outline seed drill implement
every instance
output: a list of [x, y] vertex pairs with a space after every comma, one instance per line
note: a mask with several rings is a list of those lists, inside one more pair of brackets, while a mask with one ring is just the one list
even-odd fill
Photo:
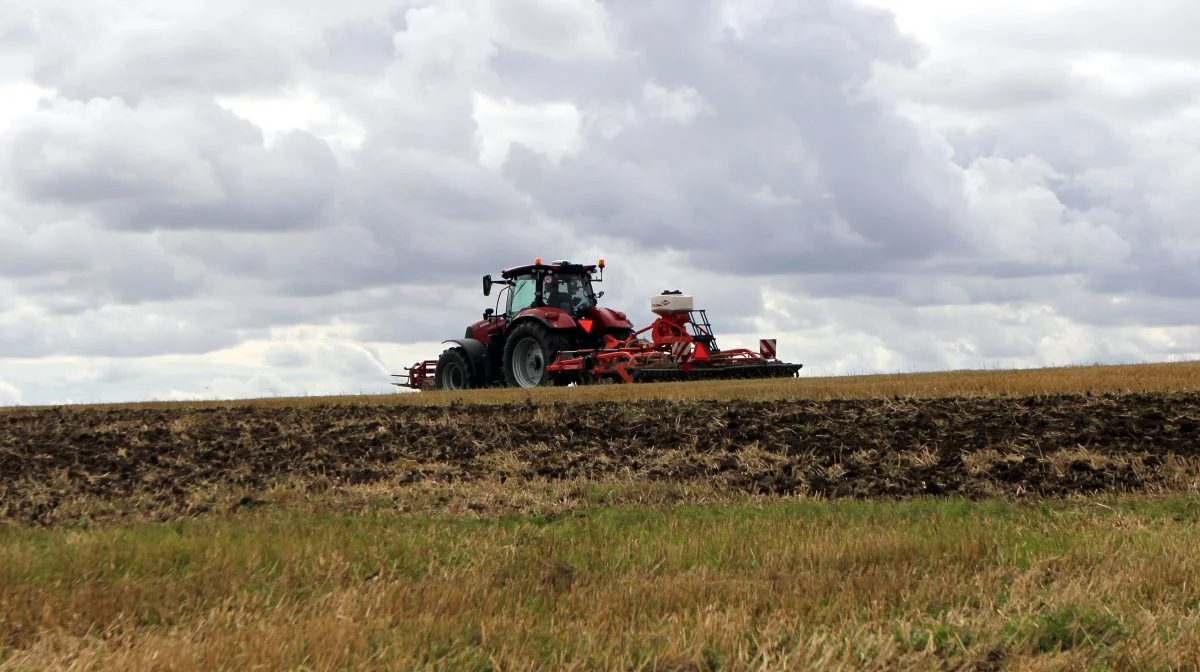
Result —
[[[594, 292], [594, 284], [603, 281], [604, 259], [594, 265], [557, 261], [546, 264], [536, 258], [533, 264], [504, 269], [499, 280], [483, 275], [483, 295], [490, 296], [493, 286], [502, 286], [495, 307], [486, 309], [481, 319], [468, 326], [462, 338], [443, 341], [450, 346], [437, 359], [420, 361], [393, 376], [401, 379], [393, 385], [417, 390], [586, 384], [795, 377], [803, 365], [777, 361], [775, 339], [761, 339], [758, 350], [719, 348], [705, 310], [694, 308], [693, 298], [678, 291], [665, 291], [650, 299], [650, 309], [657, 317], [649, 326], [637, 330], [624, 312], [598, 305], [603, 292]], [[501, 298], [506, 296], [503, 312], [499, 312]]]

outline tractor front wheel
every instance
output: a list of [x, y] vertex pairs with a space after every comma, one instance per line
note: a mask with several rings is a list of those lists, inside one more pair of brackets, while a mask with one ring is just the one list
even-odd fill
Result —
[[455, 390], [474, 388], [469, 362], [462, 348], [451, 348], [442, 353], [438, 361], [435, 371], [435, 387], [438, 389]]
[[524, 388], [551, 385], [553, 377], [545, 367], [554, 361], [561, 350], [570, 349], [570, 342], [563, 336], [550, 331], [539, 324], [531, 322], [516, 327], [507, 338], [504, 351], [504, 373], [507, 386]]

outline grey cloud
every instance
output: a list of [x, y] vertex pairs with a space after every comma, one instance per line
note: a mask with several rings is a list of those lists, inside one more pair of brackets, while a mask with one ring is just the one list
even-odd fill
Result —
[[323, 30], [320, 45], [309, 50], [309, 56], [326, 67], [336, 71], [340, 77], [351, 77], [357, 82], [368, 81], [381, 76], [392, 61], [394, 53], [392, 38], [394, 28], [384, 20], [360, 19], [337, 24]]
[[171, 258], [202, 266], [214, 277], [233, 280], [228, 289], [231, 293], [253, 281], [258, 290], [281, 299], [289, 297], [307, 298], [347, 291], [388, 285], [400, 281], [405, 265], [404, 260], [384, 247], [364, 227], [340, 224], [304, 231], [295, 231], [282, 235], [278, 232], [204, 232], [192, 231], [170, 232], [162, 237], [164, 249]]
[[28, 3], [19, 3], [15, 0], [1, 0], [0, 5], [0, 58], [0, 82], [22, 81], [34, 67], [35, 60], [30, 53], [37, 43], [38, 36]]
[[1194, 38], [1195, 28], [1200, 25], [1200, 10], [1194, 5], [1168, 0], [1145, 0], [1134, 7], [1120, 0], [1090, 0], [1086, 3], [1062, 3], [1045, 7], [1033, 22], [1028, 16], [1011, 12], [999, 4], [988, 7], [981, 12], [971, 12], [970, 21], [951, 26], [948, 32], [952, 38], [964, 44], [985, 44], [1067, 55], [1087, 54], [1099, 50], [1170, 59], [1193, 59], [1200, 55], [1200, 48]]
[[[1005, 282], [996, 282], [987, 277], [934, 274], [903, 274], [899, 275], [826, 276], [806, 277], [781, 284], [799, 295], [835, 300], [846, 306], [859, 305], [865, 312], [882, 311], [891, 319], [917, 330], [929, 325], [922, 316], [932, 310], [972, 311], [981, 308], [1004, 312], [1019, 312], [1038, 306], [1076, 324], [1090, 328], [1186, 328], [1195, 324], [1194, 314], [1200, 310], [1200, 292], [1155, 292], [1126, 284], [1113, 284], [1109, 287], [1099, 286], [1087, 276], [1048, 276], [1012, 278]], [[810, 328], [811, 323], [799, 321], [785, 325], [791, 329]]]
[[[1094, 327], [1073, 326], [1052, 311], [1035, 306], [976, 306], [952, 312], [936, 308], [914, 310], [886, 302], [879, 302], [857, 309], [841, 302], [830, 309], [831, 320], [836, 333], [869, 335], [877, 345], [898, 354], [900, 359], [922, 369], [956, 368], [956, 361], [966, 361], [975, 367], [1004, 362], [1029, 362], [1025, 365], [1087, 363], [1094, 361], [1137, 361], [1145, 352], [1163, 351], [1162, 345], [1137, 332], [1103, 332]], [[1178, 353], [1195, 352], [1200, 345], [1200, 337], [1167, 349]], [[1070, 361], [1055, 360], [1056, 353], [1070, 351]], [[1088, 339], [1068, 347], [1061, 345], [1081, 336]]]
[[950, 135], [963, 164], [975, 158], [1000, 155], [1016, 158], [1033, 155], [1042, 159], [1061, 172], [1071, 174], [1102, 168], [1120, 168], [1133, 159], [1126, 131], [1119, 122], [1082, 107], [1066, 104], [1051, 110], [1018, 110], [1007, 113], [1000, 119], [970, 133], [958, 133]]
[[362, 252], [381, 261], [378, 266], [391, 281], [413, 283], [478, 276], [509, 259], [526, 259], [537, 255], [529, 250], [553, 248], [567, 244], [572, 238], [554, 222], [546, 219], [518, 190], [478, 164], [453, 157], [396, 151], [364, 154], [361, 158], [363, 169], [350, 197], [357, 208], [342, 218], [354, 222], [370, 232], [372, 246]]
[[1037, 156], [1057, 172], [1039, 178], [1040, 186], [1051, 191], [1064, 211], [1056, 224], [1039, 228], [1028, 244], [1049, 247], [1057, 237], [1059, 247], [1078, 250], [1058, 264], [1039, 263], [1043, 268], [1085, 275], [1088, 289], [1104, 293], [1144, 290], [1164, 297], [1194, 295], [1200, 287], [1194, 270], [1200, 265], [1200, 231], [1192, 226], [1190, 214], [1200, 204], [1184, 185], [1200, 172], [1200, 163], [1191, 159], [1175, 162], [1127, 132], [1117, 130], [1116, 119], [1087, 123], [1086, 115], [1061, 115], [1053, 125], [1035, 120], [1020, 128], [1015, 120], [989, 126], [974, 133], [970, 140], [975, 146], [973, 162], [997, 156]]
[[[74, 98], [119, 97], [134, 105], [146, 96], [235, 94], [277, 91], [295, 81], [303, 48], [308, 47], [329, 16], [319, 8], [258, 2], [251, 13], [240, 3], [221, 1], [199, 3], [181, 0], [152, 18], [137, 4], [121, 5], [95, 0], [68, 3], [60, 0], [42, 0], [27, 12], [38, 27], [32, 74], [38, 83], [57, 89], [62, 95]], [[348, 7], [343, 2], [339, 11], [346, 15]], [[358, 3], [368, 12], [369, 3]]]
[[1132, 290], [1122, 287], [1119, 291], [1106, 292], [1101, 288], [1091, 286], [1059, 302], [1061, 315], [1079, 323], [1104, 327], [1155, 328], [1172, 327], [1193, 327], [1197, 324], [1194, 316], [1200, 311], [1200, 293], [1169, 295]]
[[[1166, 69], [1145, 71], [1134, 81], [1115, 84], [1095, 79], [1090, 72], [1080, 72], [1075, 64], [1066, 59], [1056, 59], [1043, 53], [998, 52], [978, 47], [948, 59], [929, 60], [915, 70], [887, 64], [873, 83], [885, 87], [891, 96], [902, 96], [922, 104], [949, 107], [994, 121], [1002, 119], [1018, 123], [1037, 121], [1039, 115], [1053, 115], [1061, 118], [1064, 112], [1071, 112], [1090, 126], [1108, 114], [1131, 118], [1158, 118], [1184, 110], [1200, 96], [1200, 72]], [[1024, 122], [1013, 119], [1014, 114], [1024, 115]]]
[[[1200, 15], [1188, 6], [1154, 1], [1133, 11], [1110, 1], [1093, 3], [1076, 15], [1048, 6], [1035, 26], [1013, 31], [1010, 16], [974, 16], [974, 26], [951, 25], [944, 36], [952, 42], [944, 55], [907, 74], [893, 68], [875, 84], [934, 109], [971, 130], [949, 128], [944, 135], [956, 149], [955, 162], [964, 168], [981, 166], [997, 156], [1019, 162], [1035, 156], [1051, 169], [1023, 189], [1049, 188], [1065, 211], [1057, 223], [1046, 219], [1024, 246], [1069, 251], [1058, 264], [1038, 254], [1015, 268], [1029, 271], [1079, 274], [1084, 290], [1104, 298], [1127, 293], [1142, 294], [1146, 305], [1160, 305], [1153, 299], [1194, 296], [1198, 286], [1194, 271], [1200, 264], [1200, 232], [1191, 222], [1199, 202], [1187, 185], [1200, 175], [1200, 164], [1192, 159], [1199, 137], [1174, 130], [1182, 112], [1194, 104], [1200, 93], [1193, 43], [1176, 40], [1200, 22]], [[1093, 321], [1140, 319], [1152, 324], [1177, 319], [1164, 315], [1131, 317], [1128, 307], [1099, 303]], [[1038, 94], [1025, 101], [1038, 104], [1007, 108], [1021, 82], [1040, 82]], [[1042, 299], [1075, 316], [1078, 300], [1046, 292]], [[1012, 267], [1011, 260], [997, 266], [995, 255], [982, 265], [989, 271]], [[1154, 28], [1132, 30], [1149, 16], [1157, 16]], [[999, 202], [987, 209], [1000, 212]]]
[[289, 296], [263, 280], [215, 277], [208, 279], [202, 294], [192, 299], [146, 306], [145, 311], [166, 323], [185, 320], [187, 331], [202, 330], [214, 341], [214, 349], [254, 338], [270, 338], [273, 329], [297, 325], [338, 327], [352, 331], [358, 340], [401, 343], [459, 337], [467, 324], [479, 318], [484, 308], [494, 306], [496, 296], [482, 298], [478, 279], [487, 269], [458, 278], [454, 285], [417, 284], [365, 285], [334, 293], [324, 292], [310, 296]]
[[[279, 50], [270, 50], [266, 44], [256, 44], [250, 31], [221, 29], [215, 21], [180, 22], [175, 24], [150, 21], [134, 13], [107, 14], [103, 3], [82, 3], [69, 9], [51, 0], [34, 12], [40, 27], [35, 53], [34, 78], [41, 84], [54, 87], [67, 96], [80, 98], [120, 96], [133, 103], [146, 92], [191, 92], [198, 88], [212, 92], [231, 93], [282, 84], [287, 79], [288, 69]], [[85, 41], [87, 50], [78, 46]]]
[[17, 52], [37, 43], [37, 33], [29, 8], [14, 0], [4, 0], [0, 5], [0, 50], [7, 52]]
[[513, 49], [503, 44], [497, 44], [491, 63], [496, 82], [482, 82], [481, 87], [487, 94], [508, 96], [516, 100], [531, 102], [551, 102], [564, 99], [570, 100], [588, 113], [603, 116], [605, 105], [615, 105], [619, 108], [640, 97], [643, 84], [641, 80], [640, 63], [629, 58], [591, 59], [576, 58], [565, 64], [560, 56], [551, 58], [535, 53]]
[[121, 35], [112, 35], [93, 43], [87, 52], [60, 52], [43, 61], [37, 73], [40, 80], [52, 84], [65, 95], [80, 98], [118, 96], [134, 103], [150, 92], [158, 95], [176, 92], [193, 93], [198, 90], [222, 94], [230, 94], [277, 89], [291, 81], [292, 67], [283, 54], [269, 44], [247, 40], [247, 33], [232, 33], [217, 26], [202, 26], [191, 32], [163, 33], [151, 25], [137, 27]]
[[497, 22], [500, 28], [494, 40], [500, 46], [556, 60], [576, 61], [581, 59], [604, 58], [612, 54], [612, 46], [606, 34], [605, 4], [594, 0], [509, 0], [489, 6], [490, 18]]
[[383, 363], [377, 351], [357, 344], [339, 341], [322, 340], [312, 341], [290, 341], [271, 347], [264, 355], [264, 361], [269, 365], [283, 369], [311, 368], [329, 372], [333, 376], [350, 378], [377, 377], [382, 380], [390, 375], [391, 371]]
[[[827, 329], [804, 332], [780, 344], [781, 355], [786, 345], [790, 357], [806, 363], [807, 375], [854, 373], [925, 371], [967, 368], [1000, 369], [1099, 363], [1130, 363], [1196, 357], [1200, 350], [1200, 330], [1172, 329], [1170, 340], [1156, 337], [1140, 327], [1104, 327], [1076, 325], [1044, 306], [989, 306], [951, 311], [937, 309], [923, 310], [907, 323], [899, 324], [895, 315], [884, 306], [873, 306], [869, 309], [836, 304], [828, 311], [835, 316]], [[842, 319], [851, 314], [861, 319]]]
[[264, 0], [251, 8], [232, 0], [180, 0], [149, 18], [140, 3], [114, 4], [105, 0], [40, 0], [13, 13], [15, 25], [28, 37], [21, 68], [39, 84], [59, 90], [60, 95], [78, 99], [117, 97], [133, 105], [147, 98], [206, 98], [210, 96], [273, 95], [305, 83], [345, 94], [374, 81], [393, 56], [391, 19], [422, 3], [401, 0], [358, 0], [352, 3]]
[[[1136, 326], [1159, 327], [1184, 327], [1196, 323], [1193, 316], [1200, 308], [1200, 293], [1196, 287], [1142, 287], [1142, 281], [1131, 281], [1131, 276], [1141, 279], [1144, 274], [1132, 272], [1111, 281], [1103, 276], [1069, 275], [1019, 276], [998, 282], [988, 277], [934, 273], [839, 275], [813, 276], [782, 283], [803, 295], [861, 302], [863, 306], [874, 306], [878, 300], [896, 309], [910, 310], [928, 308], [966, 308], [991, 305], [999, 309], [1043, 305], [1081, 325], [1100, 327]], [[1178, 269], [1164, 269], [1163, 276], [1174, 282]]]
[[[219, 189], [209, 166], [185, 133], [189, 130], [178, 117], [192, 117], [189, 110], [156, 110], [141, 114], [118, 101], [96, 99], [87, 103], [63, 102], [15, 125], [5, 136], [5, 165], [7, 181], [19, 195], [37, 201], [72, 205], [124, 199], [169, 198], [185, 201], [213, 198]], [[134, 142], [145, 133], [157, 135], [155, 143]]]
[[[1147, 250], [1136, 266], [1122, 271], [1089, 277], [1088, 288], [1097, 293], [1120, 293], [1141, 290], [1155, 296], [1171, 299], [1194, 299], [1200, 307], [1200, 255], [1194, 256], [1192, 260], [1185, 262], [1170, 259], [1165, 251], [1157, 255], [1151, 250]], [[1193, 322], [1194, 317], [1179, 315], [1175, 318]]]
[[21, 289], [28, 295], [38, 297], [38, 303], [50, 312], [59, 316], [78, 315], [99, 307], [111, 305], [133, 305], [185, 299], [199, 295], [205, 289], [201, 274], [194, 270], [182, 273], [171, 261], [156, 257], [132, 259], [124, 255], [115, 259], [106, 260], [77, 273], [48, 276], [21, 284]]
[[304, 132], [290, 132], [265, 151], [254, 148], [233, 152], [214, 161], [222, 196], [213, 202], [195, 204], [166, 201], [126, 204], [104, 209], [105, 220], [115, 228], [148, 229], [178, 229], [187, 228], [245, 230], [300, 230], [323, 224], [336, 199], [339, 177], [336, 160], [325, 143]]
[[919, 92], [909, 88], [906, 92], [924, 102], [954, 106], [973, 111], [983, 111], [992, 114], [1036, 107], [1041, 108], [1077, 98], [1083, 90], [1083, 82], [1074, 76], [1065, 63], [1042, 64], [1037, 68], [1033, 64], [1008, 61], [1000, 63], [981, 63], [974, 59], [961, 65], [961, 70], [940, 75], [931, 73], [922, 77]]
[[264, 356], [265, 363], [273, 367], [282, 368], [294, 368], [306, 366], [314, 360], [312, 354], [295, 345], [282, 345], [272, 347]]
[[[791, 272], [921, 259], [935, 252], [928, 240], [947, 252], [967, 246], [955, 228], [963, 207], [950, 194], [960, 189], [958, 169], [922, 148], [916, 131], [876, 101], [856, 100], [846, 91], [868, 80], [872, 58], [906, 58], [908, 53], [899, 38], [882, 33], [879, 20], [835, 4], [813, 2], [799, 9], [790, 4], [771, 5], [772, 14], [742, 39], [729, 38], [720, 28], [717, 4], [689, 5], [686, 13], [670, 3], [635, 9], [623, 6], [612, 16], [613, 32], [645, 46], [640, 75], [664, 87], [688, 86], [696, 90], [707, 110], [684, 123], [649, 118], [641, 101], [607, 100], [614, 107], [626, 102], [642, 115], [611, 140], [593, 133], [584, 152], [553, 165], [547, 159], [514, 147], [505, 171], [513, 180], [534, 195], [549, 213], [576, 224], [578, 232], [595, 226], [642, 241], [669, 240], [672, 247], [690, 251], [698, 265], [743, 273]], [[667, 13], [685, 22], [669, 41], [651, 36]]]
[[21, 208], [0, 208], [0, 235], [6, 243], [0, 247], [0, 277], [8, 277], [13, 289], [53, 314], [72, 315], [106, 305], [164, 301], [195, 296], [205, 290], [204, 266], [171, 256], [152, 234], [133, 232], [114, 233], [103, 229], [87, 218], [73, 218], [61, 208]]
[[265, 149], [257, 129], [212, 104], [190, 105], [149, 103], [131, 108], [116, 100], [95, 99], [83, 105], [66, 101], [9, 130], [4, 147], [4, 170], [16, 194], [37, 202], [89, 208], [109, 228], [135, 230], [197, 228], [246, 230], [265, 229], [302, 229], [317, 224], [336, 198], [338, 166], [327, 144], [301, 131], [289, 133]]
[[89, 225], [68, 223], [57, 228], [45, 224], [30, 226], [43, 216], [34, 208], [17, 204], [0, 202], [0, 238], [5, 242], [0, 247], [0, 278], [29, 278], [78, 268], [80, 263], [87, 263], [87, 258], [90, 254], [73, 234], [77, 234], [80, 229], [88, 229]]
[[911, 307], [934, 306], [964, 306], [979, 303], [1019, 300], [1038, 295], [1038, 286], [1044, 286], [1044, 280], [1039, 278], [1021, 283], [999, 283], [967, 277], [942, 274], [902, 273], [866, 273], [862, 274], [830, 274], [806, 276], [789, 284], [808, 295], [835, 298], [890, 298]]
[[5, 357], [24, 358], [71, 355], [133, 357], [180, 353], [204, 353], [237, 344], [242, 339], [234, 331], [217, 329], [186, 313], [186, 309], [175, 315], [139, 311], [123, 306], [107, 306], [74, 315], [51, 315], [35, 310], [11, 311], [0, 315], [0, 352]]

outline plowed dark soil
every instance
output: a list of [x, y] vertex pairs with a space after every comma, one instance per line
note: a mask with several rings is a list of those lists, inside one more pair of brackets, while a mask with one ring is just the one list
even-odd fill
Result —
[[153, 510], [166, 517], [204, 512], [203, 492], [232, 487], [252, 493], [285, 483], [311, 483], [314, 488], [385, 481], [399, 488], [420, 480], [471, 481], [547, 478], [633, 479], [714, 482], [731, 489], [757, 493], [799, 493], [836, 497], [899, 497], [930, 495], [1045, 497], [1079, 493], [1195, 490], [1200, 482], [1200, 393], [1130, 395], [754, 402], [647, 402], [453, 407], [445, 408], [345, 404], [299, 408], [231, 407], [180, 409], [48, 409], [0, 413], [0, 519], [49, 524], [69, 522], [80, 501], [104, 501], [130, 512]]

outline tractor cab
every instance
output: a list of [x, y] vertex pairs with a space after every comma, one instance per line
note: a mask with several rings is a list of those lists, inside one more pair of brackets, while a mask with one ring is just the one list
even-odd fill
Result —
[[[534, 264], [505, 269], [502, 273], [502, 281], [494, 281], [489, 274], [483, 277], [483, 291], [485, 296], [490, 295], [491, 287], [496, 284], [503, 284], [508, 291], [503, 317], [510, 321], [523, 312], [532, 308], [547, 308], [560, 310], [576, 318], [583, 316], [598, 305], [598, 299], [604, 294], [594, 292], [592, 274], [598, 269], [603, 269], [603, 259], [596, 265], [575, 264], [565, 261], [557, 261], [543, 265], [540, 259], [536, 259]], [[499, 308], [499, 297], [497, 297], [497, 311]]]

